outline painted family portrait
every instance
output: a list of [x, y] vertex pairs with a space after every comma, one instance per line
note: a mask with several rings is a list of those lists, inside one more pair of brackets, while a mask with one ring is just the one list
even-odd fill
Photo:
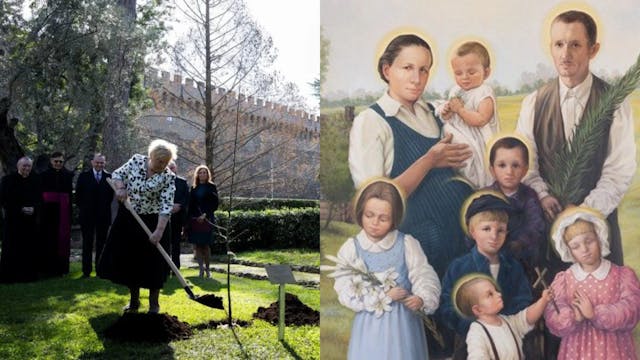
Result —
[[321, 182], [323, 202], [321, 212], [321, 355], [322, 359], [634, 359], [640, 354], [640, 294], [637, 214], [640, 195], [637, 160], [640, 107], [640, 44], [635, 40], [640, 29], [640, 14], [633, 0], [611, 3], [541, 1], [531, 4], [501, 0], [491, 2], [373, 1], [363, 5], [329, 0], [321, 2]]

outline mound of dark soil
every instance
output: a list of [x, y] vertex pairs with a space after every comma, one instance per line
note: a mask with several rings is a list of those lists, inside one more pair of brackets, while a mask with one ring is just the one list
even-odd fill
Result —
[[[285, 325], [289, 326], [294, 325], [319, 325], [319, 312], [312, 309], [300, 301], [298, 297], [289, 293], [285, 293]], [[267, 308], [259, 307], [256, 313], [252, 315], [255, 318], [264, 320], [276, 325], [278, 324], [279, 312], [278, 300]]]
[[142, 342], [160, 342], [167, 343], [174, 340], [179, 340], [186, 339], [193, 335], [189, 324], [179, 321], [177, 317], [166, 314], [126, 313], [104, 331], [105, 337], [115, 340], [121, 341]]

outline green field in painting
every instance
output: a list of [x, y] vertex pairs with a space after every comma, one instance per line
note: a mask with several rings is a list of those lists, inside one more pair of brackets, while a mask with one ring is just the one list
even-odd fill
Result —
[[[321, 358], [326, 360], [345, 359], [346, 355], [353, 312], [339, 304], [336, 294], [333, 288], [333, 279], [321, 275], [321, 296], [320, 300], [321, 322], [320, 328]], [[640, 228], [635, 222], [640, 216], [640, 178], [637, 171], [632, 183], [619, 208], [620, 223], [622, 234], [625, 259], [625, 264], [640, 273], [640, 249], [637, 245], [640, 238]], [[341, 245], [348, 237], [356, 234], [358, 230], [356, 225], [333, 222], [329, 229], [321, 232], [321, 254], [328, 254], [335, 255]], [[502, 131], [514, 131], [523, 95], [498, 97], [498, 113]], [[635, 130], [636, 144], [639, 144], [638, 138], [640, 134], [640, 91], [635, 91], [630, 97], [632, 107], [635, 120]], [[637, 326], [634, 333], [636, 341], [636, 351], [640, 356], [640, 330]], [[338, 112], [342, 109], [321, 110], [323, 114]], [[322, 264], [330, 264], [330, 263], [322, 259]], [[639, 146], [635, 158], [640, 159], [638, 152]], [[356, 113], [362, 109], [357, 108]]]

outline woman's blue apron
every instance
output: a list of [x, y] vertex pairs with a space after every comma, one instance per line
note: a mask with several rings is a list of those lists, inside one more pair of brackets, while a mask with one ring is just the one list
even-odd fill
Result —
[[[428, 173], [407, 200], [407, 206], [404, 219], [399, 230], [416, 238], [420, 243], [430, 263], [441, 279], [452, 260], [469, 251], [464, 243], [464, 236], [460, 222], [460, 211], [462, 203], [471, 194], [472, 190], [468, 184], [454, 179], [456, 173], [450, 168], [433, 168]], [[401, 174], [441, 139], [437, 138], [428, 138], [416, 132], [394, 116], [387, 117], [377, 103], [370, 107], [387, 122], [392, 130], [394, 141], [394, 161], [389, 178], [395, 178]], [[434, 116], [441, 133], [442, 131], [442, 122]]]

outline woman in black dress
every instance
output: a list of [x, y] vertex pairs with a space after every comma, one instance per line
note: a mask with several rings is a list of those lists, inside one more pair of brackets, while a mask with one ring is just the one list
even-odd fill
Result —
[[121, 204], [109, 234], [98, 268], [98, 276], [129, 287], [131, 300], [124, 310], [128, 312], [136, 312], [140, 306], [139, 291], [141, 287], [149, 289], [149, 313], [158, 313], [160, 309], [159, 302], [159, 292], [167, 278], [168, 266], [156, 247], [159, 242], [165, 250], [169, 250], [170, 236], [169, 220], [172, 208], [175, 189], [175, 176], [167, 167], [169, 161], [176, 158], [177, 149], [175, 145], [163, 140], [153, 140], [149, 146], [148, 157], [137, 153], [126, 163], [112, 173], [116, 188], [115, 195], [119, 201], [124, 201], [128, 197], [134, 209], [138, 213], [153, 234], [149, 237], [128, 210]]

